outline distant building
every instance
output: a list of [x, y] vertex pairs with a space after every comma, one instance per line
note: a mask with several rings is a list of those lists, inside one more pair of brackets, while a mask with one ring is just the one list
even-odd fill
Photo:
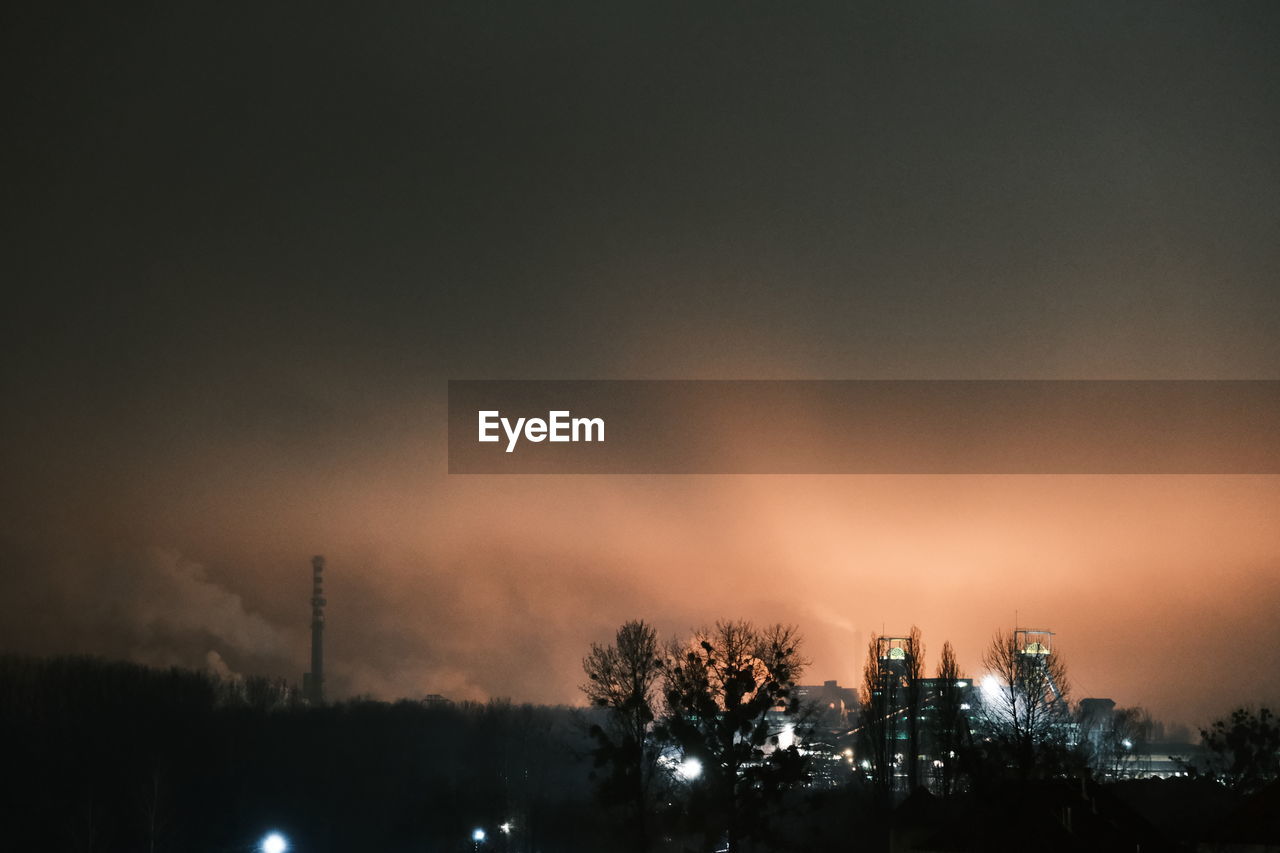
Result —
[[847, 732], [851, 727], [851, 721], [856, 715], [859, 703], [859, 694], [856, 688], [840, 686], [836, 680], [829, 680], [820, 685], [803, 685], [795, 688], [796, 694], [806, 708], [812, 709], [814, 713], [813, 719], [815, 730], [834, 734]]
[[1114, 700], [1107, 698], [1086, 698], [1079, 701], [1079, 716], [1082, 729], [1100, 728], [1109, 726], [1116, 707]]
[[836, 787], [847, 783], [852, 770], [852, 731], [858, 715], [859, 693], [856, 688], [840, 686], [836, 680], [828, 680], [819, 685], [802, 685], [795, 688], [796, 696], [801, 700], [801, 713], [808, 713], [811, 730], [802, 748], [811, 755], [812, 784], [818, 787]]

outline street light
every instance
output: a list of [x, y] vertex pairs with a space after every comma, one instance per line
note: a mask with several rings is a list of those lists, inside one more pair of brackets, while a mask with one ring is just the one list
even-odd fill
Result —
[[271, 832], [262, 839], [260, 846], [260, 850], [264, 853], [285, 853], [289, 848], [286, 839], [279, 832]]
[[474, 846], [477, 851], [481, 843], [485, 841], [486, 837], [485, 831], [481, 828], [476, 828], [473, 832], [471, 837], [474, 843]]

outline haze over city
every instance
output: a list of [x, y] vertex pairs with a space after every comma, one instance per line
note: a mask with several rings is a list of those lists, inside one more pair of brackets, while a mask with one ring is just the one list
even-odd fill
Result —
[[307, 665], [309, 557], [326, 554], [330, 694], [580, 703], [581, 657], [627, 618], [644, 617], [670, 635], [729, 616], [798, 624], [815, 678], [857, 684], [870, 633], [922, 627], [930, 668], [946, 639], [972, 675], [994, 630], [1018, 623], [1055, 630], [1078, 696], [1108, 696], [1173, 722], [1201, 725], [1238, 704], [1280, 698], [1280, 478], [1269, 476], [494, 477], [446, 474], [446, 380], [488, 378], [1280, 379], [1277, 7], [1097, 3], [1035, 11], [1022, 3], [871, 10], [845, 5], [797, 15], [766, 6], [539, 10], [387, 5], [357, 22], [324, 4], [303, 15], [262, 8], [24, 9], [3, 29], [11, 112], [5, 218], [4, 417], [0, 422], [0, 648], [32, 654], [77, 653], [296, 680]]

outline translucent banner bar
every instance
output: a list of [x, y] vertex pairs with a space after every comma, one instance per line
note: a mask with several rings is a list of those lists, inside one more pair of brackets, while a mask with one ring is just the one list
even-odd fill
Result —
[[471, 381], [449, 381], [449, 471], [458, 474], [1280, 474], [1280, 381]]

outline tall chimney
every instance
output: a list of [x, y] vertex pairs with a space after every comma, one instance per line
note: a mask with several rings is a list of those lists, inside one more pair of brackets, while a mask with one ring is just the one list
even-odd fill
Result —
[[325, 563], [324, 556], [316, 556], [312, 558], [313, 577], [312, 606], [311, 671], [305, 674], [303, 687], [306, 699], [313, 704], [322, 704], [324, 700], [323, 652], [324, 608], [327, 602], [323, 595], [323, 574]]

